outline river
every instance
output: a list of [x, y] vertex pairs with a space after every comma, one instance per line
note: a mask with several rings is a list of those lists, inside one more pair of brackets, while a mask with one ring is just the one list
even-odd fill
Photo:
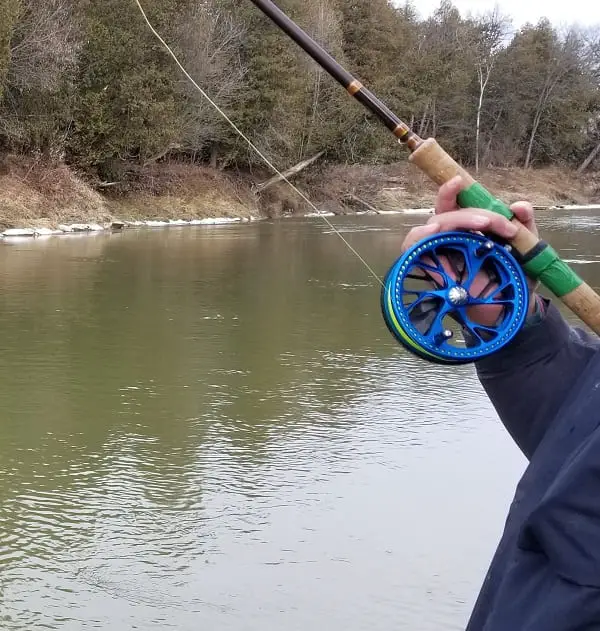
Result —
[[[445, 370], [404, 353], [387, 332], [379, 312], [379, 288], [362, 264], [321, 219], [293, 219], [240, 225], [185, 227], [0, 243], [1, 334], [0, 375], [0, 627], [5, 631], [55, 629], [274, 631], [463, 630], [503, 526], [504, 517], [526, 462], [501, 427], [470, 366]], [[542, 233], [594, 288], [600, 284], [599, 218], [592, 213], [540, 214]], [[334, 224], [381, 276], [392, 263], [405, 232], [422, 216], [337, 217]]]

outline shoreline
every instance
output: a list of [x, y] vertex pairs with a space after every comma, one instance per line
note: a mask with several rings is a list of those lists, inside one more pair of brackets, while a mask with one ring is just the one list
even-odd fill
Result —
[[119, 232], [123, 230], [145, 228], [161, 228], [206, 225], [223, 225], [235, 223], [252, 223], [263, 220], [265, 218], [236, 218], [223, 217], [219, 218], [208, 218], [189, 220], [177, 220], [161, 221], [155, 220], [115, 221], [101, 225], [93, 223], [89, 224], [79, 224], [61, 225], [56, 229], [44, 228], [12, 228], [0, 233], [0, 240], [19, 238], [35, 238], [55, 236], [63, 236], [76, 234], [85, 235], [90, 235], [109, 232]]
[[[164, 228], [172, 226], [216, 225], [284, 218], [301, 218], [370, 215], [427, 215], [433, 212], [437, 188], [424, 174], [405, 162], [382, 165], [344, 165], [322, 162], [297, 175], [293, 183], [313, 204], [308, 204], [282, 181], [265, 188], [260, 186], [270, 175], [265, 171], [244, 172], [219, 170], [208, 166], [166, 162], [139, 169], [126, 180], [108, 188], [94, 182], [64, 163], [46, 163], [16, 156], [0, 156], [0, 242], [18, 237], [37, 238], [82, 233], [92, 234], [135, 228]], [[557, 168], [530, 170], [515, 168], [490, 168], [481, 171], [477, 181], [509, 205], [521, 199], [529, 199], [537, 210], [600, 210], [600, 172], [580, 176], [569, 170]]]
[[[147, 229], [217, 225], [250, 224], [268, 220], [309, 219], [321, 217], [352, 216], [430, 215], [434, 212], [434, 208], [408, 208], [404, 209], [381, 211], [359, 211], [342, 215], [331, 212], [313, 213], [307, 213], [300, 215], [285, 215], [277, 217], [260, 216], [240, 217], [208, 217], [189, 220], [178, 219], [164, 220], [156, 220], [150, 219], [144, 220], [122, 221], [117, 220], [103, 224], [61, 224], [58, 228], [54, 229], [44, 227], [34, 228], [10, 228], [0, 233], [0, 242], [18, 239], [34, 239], [75, 235], [94, 235], [117, 232], [134, 229]], [[536, 210], [553, 212], [558, 211], [600, 211], [600, 204], [573, 205], [535, 206]]]

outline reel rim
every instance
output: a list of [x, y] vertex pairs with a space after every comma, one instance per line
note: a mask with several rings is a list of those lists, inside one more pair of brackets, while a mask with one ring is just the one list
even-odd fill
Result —
[[[424, 238], [400, 256], [389, 269], [384, 279], [380, 300], [385, 324], [396, 340], [411, 353], [429, 362], [445, 365], [474, 363], [497, 352], [510, 343], [521, 330], [526, 321], [530, 300], [530, 293], [526, 275], [520, 264], [505, 246], [480, 233], [463, 231], [448, 231]], [[466, 328], [481, 341], [477, 346], [469, 346], [466, 340], [463, 348], [447, 347], [446, 342], [434, 343], [429, 334], [424, 334], [416, 328], [410, 318], [403, 300], [402, 287], [411, 270], [418, 267], [422, 272], [424, 263], [418, 264], [424, 254], [432, 252], [436, 259], [435, 248], [442, 246], [459, 250], [465, 258], [465, 270], [469, 263], [465, 248], [484, 247], [487, 251], [474, 275], [470, 267], [467, 278], [456, 282], [447, 275], [443, 268], [435, 268], [436, 273], [442, 274], [453, 285], [438, 289], [432, 288], [431, 292], [423, 292], [442, 300], [442, 310], [447, 309], [440, 321], [442, 325], [445, 317], [451, 317], [454, 311], [462, 310], [468, 324]], [[502, 303], [512, 306], [507, 325], [503, 320], [498, 327], [479, 324], [470, 320], [464, 312], [472, 300], [482, 300], [468, 295], [468, 303], [460, 305], [453, 304], [448, 308], [448, 295], [453, 287], [461, 287], [466, 281], [470, 284], [488, 259], [492, 260], [497, 269], [505, 276], [502, 290], [494, 290], [492, 297], [509, 288], [513, 289], [514, 295], [513, 299], [503, 299]], [[491, 341], [485, 341], [473, 328], [494, 332], [497, 336]], [[455, 321], [465, 337], [465, 327], [459, 320]], [[420, 292], [410, 291], [406, 293], [416, 294]]]

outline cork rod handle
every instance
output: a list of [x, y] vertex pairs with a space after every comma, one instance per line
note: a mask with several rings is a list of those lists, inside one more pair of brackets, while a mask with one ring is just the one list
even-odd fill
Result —
[[458, 196], [458, 204], [462, 207], [477, 207], [496, 212], [504, 216], [517, 226], [518, 232], [509, 242], [521, 260], [526, 273], [534, 279], [539, 281], [560, 299], [576, 315], [597, 334], [600, 335], [600, 296], [569, 267], [548, 244], [541, 240], [521, 223], [504, 203], [494, 197], [484, 188], [463, 168], [445, 152], [435, 139], [429, 138], [421, 143], [411, 154], [409, 160], [440, 186], [459, 174], [467, 186]]

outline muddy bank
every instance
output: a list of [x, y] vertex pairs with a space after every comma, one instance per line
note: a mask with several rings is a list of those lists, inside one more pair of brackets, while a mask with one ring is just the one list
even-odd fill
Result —
[[231, 176], [206, 168], [173, 167], [148, 169], [126, 185], [92, 182], [66, 165], [50, 165], [36, 162], [5, 158], [0, 167], [0, 229], [23, 228], [58, 229], [61, 225], [84, 224], [106, 225], [115, 222], [133, 222], [141, 220], [188, 220], [215, 217], [248, 218], [259, 215], [260, 211], [248, 185]]
[[[112, 223], [150, 221], [160, 222], [191, 221], [218, 217], [243, 220], [306, 214], [315, 211], [285, 183], [273, 185], [258, 195], [253, 192], [254, 185], [269, 178], [269, 172], [257, 173], [224, 172], [206, 167], [171, 164], [154, 166], [140, 171], [126, 183], [93, 183], [65, 165], [51, 165], [5, 157], [0, 166], [0, 227], [2, 231], [17, 228], [41, 228], [49, 231], [73, 224], [107, 226]], [[432, 207], [437, 188], [414, 167], [404, 162], [383, 167], [316, 165], [292, 181], [323, 212], [342, 214], [360, 211], [386, 211]], [[509, 203], [521, 199], [528, 199], [538, 206], [600, 203], [600, 173], [580, 177], [570, 171], [555, 168], [541, 170], [495, 169], [482, 172], [478, 179], [495, 194]]]
[[[375, 210], [389, 211], [401, 208], [430, 208], [434, 204], [437, 188], [427, 177], [410, 164], [405, 162], [381, 167], [355, 166], [333, 166], [320, 173], [305, 177], [306, 188], [311, 192], [311, 199], [317, 202], [319, 206], [339, 213], [342, 201], [345, 209], [364, 209], [370, 207]], [[513, 168], [483, 170], [476, 178], [497, 197], [510, 204], [522, 200], [527, 200], [540, 207], [595, 204], [600, 202], [600, 173], [592, 173], [581, 177], [571, 170], [555, 168], [528, 170]]]

